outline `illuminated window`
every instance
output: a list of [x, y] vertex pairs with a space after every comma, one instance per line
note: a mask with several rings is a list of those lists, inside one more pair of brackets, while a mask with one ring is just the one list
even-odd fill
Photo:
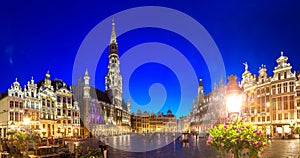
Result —
[[282, 114], [278, 114], [278, 120], [282, 120]]
[[288, 118], [288, 113], [284, 113], [284, 119], [287, 120]]

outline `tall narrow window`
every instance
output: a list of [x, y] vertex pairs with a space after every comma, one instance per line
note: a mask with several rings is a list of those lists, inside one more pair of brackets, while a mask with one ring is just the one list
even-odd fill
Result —
[[15, 105], [13, 105], [13, 101], [10, 101], [10, 106], [11, 108]]
[[289, 82], [289, 90], [290, 92], [294, 92], [294, 82]]
[[284, 110], [287, 110], [288, 108], [288, 96], [284, 96], [283, 99], [284, 99], [283, 102], [284, 106]]
[[47, 100], [47, 107], [50, 107], [50, 100]]
[[276, 85], [272, 85], [272, 94], [276, 94]]
[[280, 97], [278, 97], [278, 110], [282, 110], [282, 98]]
[[294, 96], [290, 96], [290, 101], [289, 99], [290, 103], [290, 109], [294, 109], [295, 108], [294, 103]]
[[288, 120], [288, 113], [284, 113], [284, 119], [287, 120]]
[[15, 121], [19, 121], [19, 113], [17, 111], [15, 114]]
[[284, 83], [283, 86], [284, 92], [287, 92], [287, 83]]
[[282, 120], [282, 114], [278, 114], [278, 120]]
[[284, 72], [284, 79], [288, 78], [287, 77], [287, 72]]
[[280, 93], [281, 93], [281, 84], [278, 84], [277, 87], [277, 92]]
[[61, 103], [59, 102], [61, 102], [61, 97], [59, 96], [57, 96], [57, 102]]
[[12, 112], [10, 112], [10, 121], [13, 121], [14, 119], [14, 113]]

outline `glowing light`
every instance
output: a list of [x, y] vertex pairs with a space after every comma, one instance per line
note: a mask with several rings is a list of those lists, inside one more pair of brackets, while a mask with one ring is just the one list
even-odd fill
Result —
[[228, 96], [226, 99], [226, 105], [229, 112], [239, 112], [240, 110], [240, 109], [242, 102], [242, 96], [240, 95], [230, 95], [232, 96]]
[[30, 118], [24, 118], [24, 120], [23, 120], [25, 125], [29, 125], [30, 122]]

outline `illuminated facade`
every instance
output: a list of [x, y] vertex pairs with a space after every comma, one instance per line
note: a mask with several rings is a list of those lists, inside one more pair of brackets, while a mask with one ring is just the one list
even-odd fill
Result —
[[198, 89], [198, 93], [196, 101], [193, 102], [193, 108], [191, 113], [190, 114], [191, 118], [190, 127], [190, 131], [193, 132], [198, 133], [205, 132], [210, 128], [216, 124], [225, 122], [226, 116], [227, 116], [225, 102], [225, 86], [222, 81], [220, 83], [218, 88], [216, 84], [214, 86], [214, 90], [210, 93], [205, 95], [204, 92], [203, 82], [200, 78]]
[[177, 122], [177, 126], [178, 132], [182, 133], [189, 132], [190, 132], [191, 127], [190, 129], [192, 115], [191, 114], [193, 113], [189, 113], [187, 116], [183, 116], [178, 119]]
[[77, 85], [73, 85], [74, 95], [75, 99], [80, 107], [80, 112], [82, 121], [85, 127], [84, 134], [86, 136], [90, 136], [99, 137], [105, 135], [117, 135], [127, 133], [130, 131], [130, 101], [125, 102], [122, 98], [122, 77], [120, 73], [120, 63], [118, 53], [118, 45], [116, 39], [115, 27], [115, 23], [112, 21], [112, 30], [110, 43], [109, 48], [109, 57], [108, 72], [105, 78], [105, 92], [102, 91], [90, 85], [90, 78], [87, 68], [84, 76], [84, 80], [79, 79]]
[[290, 134], [294, 127], [300, 126], [300, 88], [299, 73], [295, 72], [292, 72], [292, 67], [288, 62], [288, 57], [284, 56], [282, 51], [281, 56], [276, 60], [277, 64], [273, 71], [273, 76], [268, 76], [265, 64], [260, 67], [258, 77], [250, 72], [248, 69], [248, 65], [249, 64], [245, 63], [245, 70], [242, 76], [242, 80], [241, 84], [244, 90], [244, 102], [243, 113], [247, 119], [249, 121], [254, 124], [266, 129], [269, 134], [276, 136], [280, 136]]
[[136, 115], [134, 112], [131, 116], [131, 122], [132, 132], [139, 133], [158, 132], [177, 132], [177, 123], [176, 116], [173, 115], [171, 111], [172, 110], [168, 110], [167, 115], [164, 115], [161, 113], [160, 112], [156, 115], [153, 113], [150, 114], [147, 112], [146, 111], [142, 113], [141, 110], [138, 110]]
[[[72, 101], [73, 95], [69, 87], [61, 80], [56, 79], [51, 81], [49, 72], [47, 72], [45, 78], [39, 82], [35, 83], [33, 77], [22, 90], [19, 82], [16, 80], [8, 91], [1, 96], [0, 101], [0, 110], [1, 124], [0, 129], [1, 137], [6, 137], [7, 129], [16, 130], [24, 130], [29, 128], [40, 133], [41, 136], [49, 137], [53, 136], [55, 137], [68, 136], [68, 137], [80, 135], [80, 113], [78, 105]], [[24, 118], [30, 118], [29, 124], [25, 126]], [[65, 130], [62, 133], [61, 129]]]

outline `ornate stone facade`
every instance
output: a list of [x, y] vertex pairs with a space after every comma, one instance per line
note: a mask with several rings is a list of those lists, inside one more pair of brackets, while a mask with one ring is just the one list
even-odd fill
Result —
[[245, 71], [242, 75], [242, 80], [241, 84], [244, 90], [244, 108], [243, 112], [247, 119], [249, 121], [254, 124], [266, 129], [271, 135], [277, 136], [286, 135], [290, 134], [295, 127], [300, 125], [300, 84], [299, 77], [300, 77], [298, 72], [292, 72], [292, 67], [288, 61], [288, 57], [281, 52], [280, 57], [276, 60], [277, 64], [273, 71], [273, 76], [268, 76], [266, 67], [267, 66], [263, 65], [259, 68], [258, 77], [250, 72], [248, 69], [248, 63], [245, 67]]
[[138, 109], [137, 114], [132, 113], [131, 118], [132, 132], [140, 133], [159, 132], [177, 132], [177, 123], [176, 116], [173, 115], [170, 109], [167, 113], [166, 116], [159, 112], [156, 116], [154, 113], [149, 114], [149, 113], [145, 111], [142, 113], [140, 109], [139, 111]]
[[[6, 137], [7, 129], [21, 130], [25, 130], [29, 128], [40, 133], [41, 136], [50, 137], [52, 136], [57, 137], [67, 136], [68, 137], [80, 135], [80, 114], [79, 107], [73, 101], [73, 95], [71, 89], [62, 80], [56, 79], [51, 81], [49, 72], [47, 72], [45, 78], [35, 84], [33, 77], [22, 89], [19, 82], [16, 80], [6, 93], [4, 93], [0, 99], [0, 111], [3, 111], [0, 115], [1, 119], [0, 131], [2, 137]], [[30, 122], [29, 125], [25, 125], [24, 118], [30, 118]], [[61, 129], [63, 129], [63, 135]]]

